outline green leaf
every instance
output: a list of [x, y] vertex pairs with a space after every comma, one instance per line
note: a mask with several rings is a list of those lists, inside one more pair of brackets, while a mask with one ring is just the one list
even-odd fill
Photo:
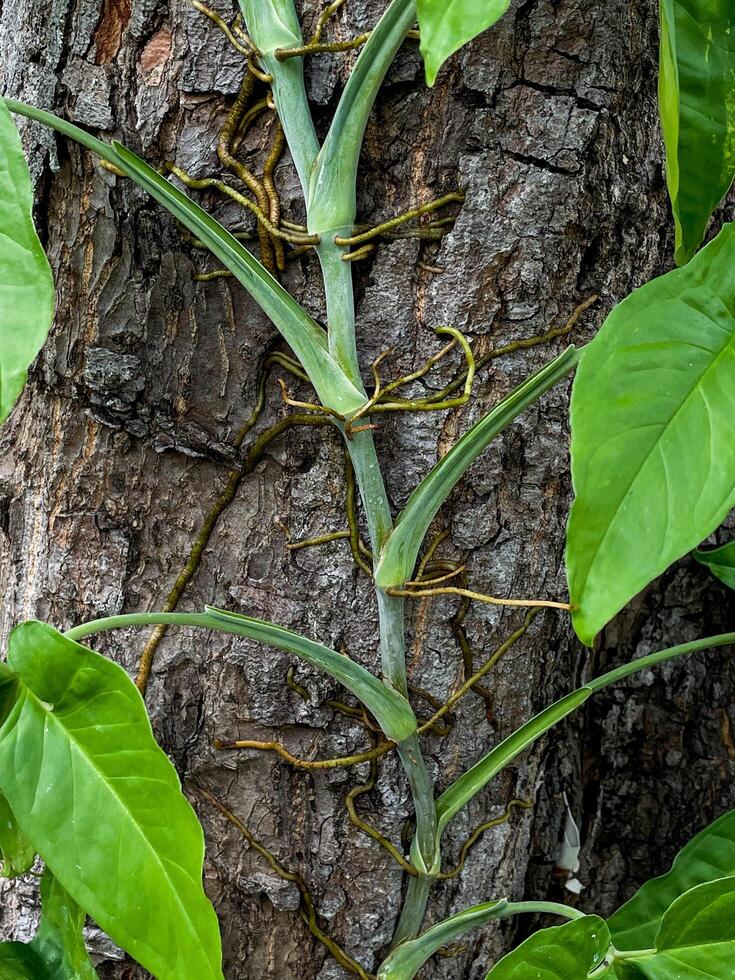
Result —
[[419, 550], [430, 525], [439, 509], [463, 475], [495, 437], [507, 427], [523, 410], [535, 402], [547, 391], [567, 375], [576, 365], [581, 352], [571, 346], [558, 357], [523, 382], [465, 434], [433, 468], [411, 495], [382, 551], [375, 575], [376, 584], [384, 588], [400, 586], [411, 576]]
[[41, 894], [42, 912], [38, 931], [30, 945], [47, 968], [51, 977], [72, 980], [98, 980], [98, 976], [92, 964], [84, 944], [82, 931], [86, 920], [86, 913], [76, 904], [53, 876], [47, 871], [41, 881]]
[[416, 718], [407, 700], [367, 670], [350, 658], [292, 631], [264, 621], [207, 606], [206, 614], [210, 619], [210, 628], [224, 628], [291, 653], [326, 672], [350, 691], [371, 711], [386, 736], [397, 742], [402, 742], [416, 731]]
[[16, 127], [4, 103], [0, 100], [0, 424], [5, 421], [25, 385], [28, 369], [46, 340], [54, 315], [54, 282], [48, 262], [35, 230], [32, 217], [33, 199], [30, 175]]
[[525, 902], [513, 903], [504, 898], [499, 900], [473, 906], [439, 922], [414, 939], [403, 941], [392, 950], [378, 971], [378, 980], [411, 980], [427, 960], [442, 947], [465, 935], [470, 930], [493, 920], [530, 912], [561, 915], [571, 919], [584, 918], [581, 913], [567, 906], [545, 902]]
[[43, 963], [29, 944], [18, 942], [0, 943], [0, 980], [52, 980], [47, 974]]
[[730, 0], [660, 0], [661, 39], [660, 50], [659, 105], [666, 152], [667, 181], [675, 222], [677, 264], [684, 264], [690, 259], [703, 239], [711, 214], [728, 190], [735, 175], [735, 8]]
[[574, 384], [571, 403], [572, 477], [576, 496], [568, 525], [566, 559], [575, 630], [580, 639], [590, 646], [597, 632], [641, 589], [710, 534], [719, 525], [735, 502], [735, 259], [735, 225], [730, 224], [685, 267], [652, 281], [632, 294], [614, 309], [596, 337], [584, 350]]
[[709, 568], [714, 575], [730, 588], [735, 589], [735, 540], [717, 548], [704, 550], [697, 549], [692, 552], [693, 557], [701, 564]]
[[29, 977], [33, 980], [98, 980], [98, 975], [93, 966], [85, 947], [82, 932], [86, 916], [48, 871], [41, 880], [41, 897], [42, 907], [41, 920], [36, 935], [31, 943], [0, 943], [0, 977], [4, 980], [24, 979]]
[[41, 623], [27, 622], [12, 631], [7, 662], [18, 677], [17, 697], [0, 728], [0, 787], [21, 826], [63, 888], [119, 944], [160, 980], [222, 980], [218, 920], [202, 888], [203, 834], [193, 810], [181, 793], [175, 769], [155, 743], [141, 696], [121, 667]]
[[357, 170], [366, 126], [380, 87], [416, 16], [416, 0], [392, 0], [368, 38], [345, 85], [327, 135], [315, 163], [308, 198], [308, 224], [310, 231], [320, 234], [351, 233], [351, 226], [355, 219]]
[[433, 85], [437, 74], [443, 63], [456, 51], [498, 21], [508, 9], [510, 0], [418, 0], [417, 5], [421, 42], [421, 50], [425, 64], [427, 85]]
[[519, 729], [501, 742], [470, 769], [457, 779], [438, 799], [436, 806], [440, 834], [448, 823], [492, 778], [506, 767], [515, 757], [532, 744], [543, 734], [584, 703], [592, 692], [588, 687], [584, 687], [560, 699], [529, 720]]
[[599, 967], [604, 961], [610, 946], [610, 935], [605, 921], [595, 915], [581, 917], [565, 924], [540, 930], [534, 933], [518, 947], [498, 962], [487, 974], [486, 980], [581, 980], [586, 980], [593, 969], [595, 978], [609, 976], [611, 970]]
[[0, 793], [0, 857], [2, 864], [0, 871], [0, 877], [6, 877], [11, 878], [24, 873], [31, 868], [35, 860], [36, 850], [20, 829], [7, 801], [4, 796]]
[[350, 381], [328, 351], [326, 333], [251, 254], [222, 225], [128, 149], [116, 142], [111, 147], [75, 126], [49, 113], [13, 100], [4, 100], [9, 109], [47, 125], [80, 143], [122, 170], [168, 210], [190, 231], [204, 242], [248, 291], [281, 333], [301, 362], [323, 403], [340, 413], [348, 414], [364, 404], [365, 398]]
[[656, 938], [655, 952], [632, 959], [631, 963], [635, 969], [635, 976], [658, 980], [671, 980], [675, 978], [705, 980], [721, 980], [734, 976], [735, 952], [735, 877], [726, 877], [696, 886], [677, 899], [664, 914], [660, 930]]
[[616, 948], [623, 950], [648, 948], [653, 946], [665, 912], [676, 899], [692, 888], [706, 882], [735, 874], [735, 810], [725, 814], [699, 833], [681, 849], [668, 873], [648, 881], [607, 920]]
[[503, 916], [503, 912], [510, 906], [506, 898], [471, 907], [438, 923], [414, 939], [403, 942], [393, 950], [381, 965], [377, 975], [379, 980], [411, 980], [422, 966], [437, 950], [459, 938], [471, 929]]

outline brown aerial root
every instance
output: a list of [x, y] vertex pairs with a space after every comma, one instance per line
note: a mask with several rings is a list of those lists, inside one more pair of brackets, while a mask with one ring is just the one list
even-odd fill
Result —
[[458, 587], [449, 586], [434, 588], [389, 588], [385, 590], [389, 595], [402, 597], [415, 598], [430, 597], [444, 595], [462, 596], [472, 600], [494, 605], [529, 608], [551, 608], [569, 611], [573, 609], [572, 604], [551, 600], [500, 598]]
[[[454, 327], [443, 326], [436, 329], [437, 335], [451, 335], [451, 341], [428, 359], [421, 367], [407, 375], [402, 376], [386, 384], [383, 383], [379, 370], [380, 364], [394, 352], [394, 348], [389, 348], [381, 353], [371, 365], [374, 381], [373, 395], [353, 414], [345, 428], [345, 433], [348, 439], [359, 429], [355, 426], [356, 421], [378, 412], [397, 411], [417, 412], [422, 411], [440, 411], [462, 406], [470, 399], [476, 371], [474, 356], [470, 344], [462, 333]], [[427, 399], [396, 399], [392, 394], [400, 388], [425, 376], [458, 345], [462, 348], [467, 367], [463, 391], [460, 396], [439, 401], [431, 401]]]
[[[553, 327], [540, 334], [517, 340], [493, 349], [475, 360], [475, 368], [477, 373], [492, 361], [506, 356], [517, 351], [528, 349], [548, 343], [557, 338], [568, 335], [574, 328], [584, 312], [599, 301], [598, 294], [593, 294], [576, 306], [569, 317], [563, 325], [558, 327]], [[440, 402], [446, 399], [465, 385], [467, 372], [463, 371], [453, 381], [444, 388], [427, 399], [429, 403]]]
[[[321, 760], [305, 760], [294, 756], [280, 743], [249, 740], [228, 740], [217, 738], [214, 744], [217, 749], [250, 749], [275, 752], [288, 763], [302, 769], [327, 769], [352, 766], [377, 759], [396, 749], [396, 743], [389, 740], [380, 743], [367, 750], [352, 755]], [[534, 608], [526, 616], [523, 624], [501, 643], [479, 670], [465, 680], [462, 684], [434, 713], [429, 719], [419, 725], [418, 734], [422, 735], [433, 730], [438, 722], [449, 714], [455, 706], [496, 664], [526, 632], [538, 611]]]
[[390, 840], [383, 835], [374, 827], [360, 817], [356, 811], [355, 802], [359, 797], [369, 792], [374, 788], [377, 778], [377, 762], [375, 758], [371, 760], [368, 780], [363, 784], [357, 784], [350, 789], [345, 798], [345, 803], [350, 821], [355, 827], [375, 841], [389, 854], [402, 870], [411, 876], [418, 876], [419, 872], [401, 853]]
[[300, 874], [286, 869], [264, 845], [258, 841], [244, 823], [210, 792], [197, 783], [190, 782], [190, 786], [196, 794], [217, 809], [242, 835], [250, 846], [262, 856], [277, 876], [296, 885], [300, 896], [299, 913], [313, 935], [329, 952], [332, 956], [346, 971], [362, 980], [376, 980], [375, 976], [368, 972], [319, 926], [315, 907], [311, 892]]
[[[171, 612], [175, 610], [186, 588], [198, 569], [201, 559], [220, 516], [235, 498], [242, 479], [254, 469], [274, 439], [294, 427], [328, 425], [332, 424], [326, 416], [297, 413], [292, 413], [274, 424], [256, 439], [246, 455], [241, 468], [230, 471], [225, 488], [209, 510], [186, 561], [162, 607], [164, 612]], [[240, 428], [233, 442], [234, 448], [238, 449], [247, 435], [259, 420], [265, 405], [267, 377], [270, 369], [276, 365], [290, 371], [297, 377], [305, 377], [299, 365], [286, 355], [272, 350], [264, 359], [260, 376], [256, 403], [250, 415]], [[153, 629], [143, 649], [139, 662], [136, 683], [142, 694], [146, 691], [157, 649], [167, 630], [166, 625], [159, 625]]]
[[498, 817], [484, 823], [477, 827], [468, 837], [462, 845], [457, 863], [451, 870], [439, 873], [436, 877], [440, 880], [449, 880], [459, 875], [464, 868], [467, 857], [470, 851], [485, 833], [489, 830], [508, 822], [514, 808], [530, 809], [534, 806], [532, 802], [519, 799], [511, 799], [503, 813]]

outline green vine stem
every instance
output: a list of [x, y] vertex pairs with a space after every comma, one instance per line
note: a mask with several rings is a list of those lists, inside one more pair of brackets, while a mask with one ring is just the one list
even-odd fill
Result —
[[[306, 170], [312, 171], [306, 208], [308, 233], [319, 237], [316, 249], [321, 265], [326, 300], [329, 351], [357, 390], [364, 392], [357, 356], [354, 295], [350, 263], [343, 261], [345, 246], [336, 243], [335, 237], [351, 238], [356, 215], [356, 185], [358, 160], [367, 121], [382, 81], [415, 18], [415, 0], [393, 0], [365, 45], [350, 76], [324, 144], [312, 164], [311, 152], [297, 164], [303, 186]], [[272, 52], [288, 43], [277, 35], [285, 26], [295, 36], [300, 29], [292, 0], [277, 0], [278, 19], [265, 14], [256, 0], [240, 0], [248, 30], [259, 51], [270, 53], [263, 59], [273, 78], [274, 99], [293, 156], [301, 152], [290, 143], [296, 133], [314, 131], [304, 87], [302, 61], [296, 57], [281, 61]], [[390, 507], [371, 431], [350, 432], [345, 441], [364, 508], [375, 562], [393, 527]], [[417, 736], [397, 748], [413, 796], [416, 819], [416, 864], [425, 873], [437, 864], [437, 823], [432, 782], [425, 765]], [[377, 588], [381, 661], [385, 682], [408, 700], [405, 648], [405, 601]], [[426, 900], [411, 915], [413, 920], [422, 919]], [[288, 74], [289, 85], [280, 82], [284, 69]]]

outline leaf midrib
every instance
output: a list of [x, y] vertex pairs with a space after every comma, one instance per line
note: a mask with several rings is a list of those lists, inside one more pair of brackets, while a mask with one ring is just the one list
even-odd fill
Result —
[[[653, 443], [640, 463], [624, 491], [621, 495], [611, 515], [606, 528], [590, 559], [580, 592], [582, 592], [588, 581], [600, 550], [604, 544], [618, 515], [621, 507], [651, 456], [659, 445], [670, 427], [708, 374], [715, 366], [721, 357], [728, 353], [733, 341], [733, 332], [731, 331], [723, 346], [697, 378], [674, 412], [661, 428], [659, 436]], [[650, 423], [654, 425], [658, 423]]]
[[[185, 919], [191, 927], [198, 943], [205, 949], [206, 945], [195, 926], [171, 879], [164, 863], [152, 845], [138, 821], [125, 805], [123, 800], [109, 783], [103, 772], [95, 763], [69, 729], [64, 726], [58, 716], [51, 710], [45, 708], [41, 700], [19, 675], [19, 681], [22, 685], [24, 690], [23, 696], [28, 700], [32, 700], [47, 719], [51, 719], [60, 730], [67, 735], [68, 739], [76, 748], [81, 757], [99, 776], [103, 783], [108, 789], [108, 793], [112, 796], [124, 813], [129, 814], [131, 823], [151, 852], [169, 884], [177, 905], [181, 908]], [[196, 887], [197, 883], [191, 876], [189, 872], [172, 860], [171, 864], [184, 872], [186, 876]], [[12, 726], [15, 729], [22, 712], [22, 704]], [[2, 728], [0, 728], [0, 742], [3, 738]], [[209, 957], [205, 954], [205, 958], [209, 963]]]

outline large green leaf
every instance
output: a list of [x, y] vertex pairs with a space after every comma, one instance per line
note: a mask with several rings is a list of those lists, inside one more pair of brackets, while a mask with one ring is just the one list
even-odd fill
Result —
[[432, 85], [442, 64], [457, 50], [498, 21], [507, 11], [510, 0], [417, 0], [417, 6], [421, 40], [421, 51], [424, 58], [427, 84]]
[[660, 0], [661, 35], [659, 87], [660, 114], [666, 149], [667, 180], [676, 227], [676, 262], [682, 265], [689, 260], [703, 239], [711, 214], [731, 185], [735, 171], [735, 6], [731, 0]]
[[623, 950], [649, 948], [653, 946], [665, 912], [676, 899], [692, 888], [706, 882], [735, 874], [735, 811], [730, 811], [700, 832], [685, 845], [676, 857], [671, 868], [666, 874], [648, 881], [622, 906], [607, 920], [616, 948]]
[[610, 936], [606, 923], [599, 917], [590, 915], [581, 917], [565, 924], [540, 930], [534, 933], [518, 947], [498, 962], [488, 973], [486, 980], [577, 980], [586, 980], [595, 969], [594, 977], [610, 977], [610, 970], [601, 967], [610, 946]]
[[41, 623], [27, 622], [12, 631], [7, 663], [17, 676], [14, 702], [0, 718], [0, 787], [21, 826], [63, 888], [116, 941], [160, 980], [222, 980], [218, 921], [202, 887], [203, 835], [195, 814], [182, 794], [174, 768], [155, 743], [141, 696], [121, 667]]
[[571, 405], [573, 483], [576, 496], [569, 520], [566, 559], [575, 630], [582, 641], [590, 646], [597, 632], [643, 587], [710, 534], [720, 524], [735, 500], [735, 225], [730, 225], [690, 263], [640, 288], [615, 308], [596, 337], [584, 350], [574, 383]]
[[721, 581], [730, 588], [735, 589], [735, 540], [717, 548], [704, 550], [698, 549], [692, 552], [693, 557], [701, 564], [706, 566]]
[[7, 801], [0, 792], [0, 877], [14, 877], [24, 873], [30, 869], [34, 862], [36, 850], [19, 827]]
[[570, 346], [560, 355], [517, 387], [466, 433], [433, 468], [411, 495], [383, 549], [375, 573], [376, 584], [385, 588], [401, 585], [411, 576], [419, 550], [430, 525], [439, 509], [463, 475], [486, 448], [521, 412], [535, 402], [547, 391], [567, 375], [577, 365], [581, 352]]
[[735, 976], [735, 877], [726, 877], [694, 887], [677, 899], [665, 913], [655, 944], [655, 952], [633, 959], [631, 963], [635, 972], [630, 975], [657, 980], [696, 980], [724, 980]]
[[111, 146], [55, 115], [14, 100], [4, 100], [10, 110], [38, 121], [77, 141], [120, 169], [174, 215], [186, 228], [203, 241], [248, 291], [279, 330], [301, 362], [323, 403], [338, 412], [348, 414], [363, 404], [366, 398], [351, 382], [328, 352], [326, 333], [253, 256], [222, 225], [128, 149], [116, 142]]
[[0, 980], [51, 980], [45, 970], [43, 962], [29, 944], [18, 942], [0, 943]]
[[8, 110], [0, 98], [0, 424], [6, 419], [25, 385], [28, 369], [46, 340], [54, 316], [54, 287], [52, 274], [46, 256], [37, 236], [32, 217], [33, 198], [30, 176], [17, 130]]

